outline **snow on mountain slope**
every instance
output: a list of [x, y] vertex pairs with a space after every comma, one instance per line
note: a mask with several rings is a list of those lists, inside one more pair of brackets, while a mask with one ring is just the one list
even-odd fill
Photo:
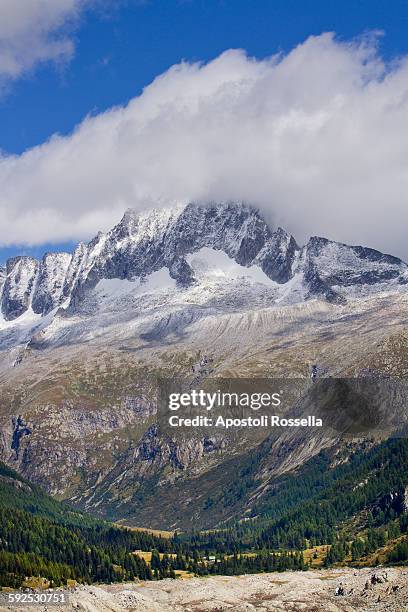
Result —
[[42, 314], [46, 314], [61, 303], [62, 294], [65, 280], [71, 259], [70, 253], [46, 253], [40, 263], [36, 289], [33, 296], [32, 303], [32, 308], [35, 313]]
[[73, 288], [78, 281], [79, 276], [82, 270], [88, 251], [88, 247], [83, 243], [79, 243], [71, 257], [65, 276], [63, 289], [62, 294], [62, 298], [66, 300], [71, 298]]
[[168, 268], [164, 267], [143, 279], [101, 279], [94, 288], [88, 290], [73, 312], [63, 313], [35, 337], [33, 343], [37, 345], [93, 341], [99, 337], [125, 340], [136, 336], [148, 340], [169, 339], [172, 335], [183, 334], [195, 322], [207, 317], [230, 312], [239, 312], [271, 306], [284, 290], [285, 285], [280, 285], [266, 276], [258, 266], [245, 267], [238, 264], [223, 252], [205, 247], [185, 258], [193, 272], [195, 280], [190, 286], [180, 287], [171, 276]]
[[360, 294], [364, 295], [389, 289], [394, 289], [399, 285], [408, 284], [408, 268], [406, 264], [397, 258], [390, 255], [383, 254], [373, 249], [357, 246], [350, 246], [332, 241], [319, 237], [312, 237], [304, 249], [305, 253], [305, 278], [309, 281], [311, 290], [315, 294], [320, 292], [328, 297], [332, 294], [344, 297]]
[[241, 265], [222, 251], [217, 251], [208, 247], [203, 247], [198, 251], [186, 256], [186, 260], [188, 264], [193, 271], [194, 277], [198, 283], [208, 282], [212, 279], [217, 280], [223, 279], [227, 280], [240, 279], [238, 278], [246, 279], [272, 287], [277, 287], [278, 283], [270, 279], [263, 271], [259, 265], [254, 264], [247, 267]]
[[32, 294], [38, 270], [39, 264], [34, 258], [26, 256], [20, 256], [8, 260], [6, 268], [6, 278], [2, 290], [2, 312], [5, 318], [9, 320], [15, 319], [22, 315], [30, 306]]
[[[3, 287], [4, 284], [6, 279], [6, 270], [4, 267], [0, 266], [0, 296], [2, 295]], [[0, 308], [0, 320], [2, 319], [1, 306]], [[0, 302], [0, 307], [1, 305], [1, 300]]]
[[[80, 243], [72, 255], [65, 253], [47, 253], [41, 262], [29, 257], [17, 257], [8, 261], [5, 272], [0, 274], [1, 310], [4, 321], [9, 322], [0, 333], [0, 347], [9, 347], [14, 341], [22, 342], [21, 328], [25, 329], [24, 343], [48, 326], [47, 337], [55, 339], [72, 335], [71, 341], [101, 333], [111, 328], [119, 329], [123, 325], [147, 338], [160, 336], [164, 331], [175, 333], [194, 321], [216, 313], [235, 312], [294, 303], [316, 298], [340, 304], [351, 298], [375, 295], [389, 291], [405, 291], [408, 281], [408, 266], [399, 259], [365, 247], [350, 246], [313, 236], [303, 248], [299, 247], [293, 237], [281, 228], [271, 228], [256, 209], [244, 203], [220, 203], [180, 205], [169, 209], [157, 209], [141, 214], [129, 210], [115, 227], [105, 234], [100, 233], [87, 245]], [[20, 319], [27, 311], [40, 315], [40, 321], [35, 316], [32, 328], [20, 324]]]
[[98, 282], [94, 290], [94, 294], [100, 297], [101, 303], [105, 301], [109, 304], [113, 300], [140, 295], [161, 292], [167, 292], [176, 289], [176, 282], [170, 276], [167, 268], [163, 268], [148, 276], [146, 279], [136, 279], [132, 281], [125, 279], [103, 279]]

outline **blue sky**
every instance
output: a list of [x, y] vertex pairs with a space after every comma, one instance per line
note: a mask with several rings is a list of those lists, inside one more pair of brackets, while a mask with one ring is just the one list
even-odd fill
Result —
[[[385, 34], [381, 42], [382, 53], [391, 56], [408, 53], [408, 3], [404, 0], [166, 0], [129, 1], [119, 2], [120, 8], [108, 11], [88, 10], [76, 35], [76, 51], [73, 60], [59, 69], [51, 64], [39, 68], [13, 85], [9, 94], [0, 101], [0, 148], [9, 153], [19, 153], [47, 139], [55, 132], [68, 133], [85, 115], [102, 111], [115, 105], [123, 104], [136, 95], [159, 74], [182, 60], [207, 61], [229, 48], [243, 48], [252, 56], [262, 58], [280, 51], [287, 51], [311, 35], [334, 30], [338, 36], [349, 39], [368, 31], [383, 30]], [[106, 8], [111, 2], [103, 2]]]
[[[55, 133], [68, 134], [88, 115], [96, 115], [116, 105], [123, 105], [136, 96], [157, 76], [182, 60], [208, 62], [227, 49], [242, 48], [251, 56], [261, 59], [281, 51], [285, 54], [312, 35], [334, 30], [339, 40], [349, 40], [372, 30], [383, 30], [384, 34], [379, 43], [381, 55], [387, 60], [408, 53], [408, 3], [403, 0], [268, 0], [126, 0], [117, 2], [102, 2], [83, 11], [70, 35], [76, 47], [70, 59], [57, 65], [53, 62], [36, 64], [28, 71], [8, 81], [0, 98], [0, 147], [6, 156], [17, 155], [48, 140]], [[10, 245], [0, 249], [0, 261], [18, 252], [32, 253], [37, 256], [52, 245], [39, 243], [35, 247]], [[51, 248], [71, 248], [75, 240], [64, 240]]]

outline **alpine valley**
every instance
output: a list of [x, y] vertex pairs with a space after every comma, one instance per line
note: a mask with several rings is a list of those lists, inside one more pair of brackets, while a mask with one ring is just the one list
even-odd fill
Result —
[[[130, 526], [183, 531], [240, 526], [241, 545], [252, 524], [260, 545], [301, 547], [305, 537], [317, 545], [333, 541], [333, 530], [360, 530], [399, 518], [408, 508], [407, 448], [405, 438], [390, 439], [393, 429], [386, 426], [373, 436], [296, 438], [291, 432], [252, 441], [245, 435], [195, 435], [183, 441], [163, 432], [157, 422], [157, 381], [161, 378], [287, 378], [309, 379], [313, 363], [323, 378], [370, 377], [374, 380], [403, 380], [408, 374], [408, 265], [398, 258], [363, 246], [350, 246], [314, 236], [302, 247], [283, 229], [271, 226], [257, 209], [240, 202], [188, 204], [142, 213], [128, 210], [116, 227], [69, 253], [46, 253], [41, 261], [25, 256], [10, 258], [0, 272], [0, 459], [26, 481], [81, 511]], [[320, 517], [321, 504], [342, 498], [342, 508]], [[307, 534], [292, 527], [303, 522], [303, 512], [314, 518]], [[400, 427], [408, 423], [403, 399], [397, 409]], [[282, 534], [292, 533], [291, 543]]]

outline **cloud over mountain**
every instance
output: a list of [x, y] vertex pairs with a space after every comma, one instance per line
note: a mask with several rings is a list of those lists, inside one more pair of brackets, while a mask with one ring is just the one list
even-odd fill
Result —
[[0, 85], [5, 84], [8, 80], [16, 78], [39, 63], [46, 61], [60, 61], [68, 58], [72, 55], [74, 48], [73, 40], [63, 28], [74, 24], [83, 8], [90, 1], [84, 0], [1, 0], [0, 37]]
[[143, 208], [188, 200], [245, 200], [261, 207], [268, 219], [285, 227], [303, 240], [313, 233], [351, 243], [362, 243], [408, 258], [405, 235], [408, 213], [407, 200], [408, 186], [408, 143], [405, 127], [408, 123], [408, 61], [405, 57], [386, 65], [377, 52], [375, 37], [354, 42], [341, 42], [329, 33], [308, 39], [289, 53], [257, 61], [240, 50], [229, 50], [207, 64], [185, 62], [170, 68], [127, 105], [84, 120], [69, 137], [54, 136], [49, 141], [20, 155], [0, 158], [0, 243], [40, 243], [51, 240], [59, 241], [91, 237], [97, 229], [108, 229], [127, 207]]

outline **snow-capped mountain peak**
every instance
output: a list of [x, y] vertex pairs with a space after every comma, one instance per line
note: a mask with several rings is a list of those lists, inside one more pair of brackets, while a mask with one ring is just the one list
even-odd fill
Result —
[[[154, 209], [139, 213], [131, 209], [127, 210], [118, 224], [106, 233], [99, 232], [94, 239], [87, 244], [80, 243], [73, 253], [46, 253], [41, 262], [26, 256], [9, 259], [5, 268], [0, 270], [1, 314], [6, 321], [16, 320], [29, 309], [43, 317], [64, 304], [67, 316], [75, 312], [89, 293], [104, 279], [115, 279], [140, 282], [143, 289], [143, 281], [163, 269], [181, 291], [193, 287], [197, 289], [204, 281], [203, 253], [215, 264], [214, 253], [220, 252], [219, 260], [228, 271], [207, 273], [213, 278], [231, 280], [230, 273], [234, 269], [235, 279], [241, 276], [241, 270], [248, 270], [247, 277], [258, 284], [270, 280], [283, 290], [275, 296], [280, 304], [283, 294], [288, 301], [316, 297], [342, 303], [350, 294], [355, 296], [402, 287], [408, 283], [408, 269], [406, 264], [395, 257], [362, 246], [350, 246], [314, 236], [302, 249], [293, 237], [282, 228], [271, 228], [257, 209], [241, 202], [223, 202], [202, 204], [192, 203], [165, 209]], [[201, 259], [194, 256], [201, 252]]]

